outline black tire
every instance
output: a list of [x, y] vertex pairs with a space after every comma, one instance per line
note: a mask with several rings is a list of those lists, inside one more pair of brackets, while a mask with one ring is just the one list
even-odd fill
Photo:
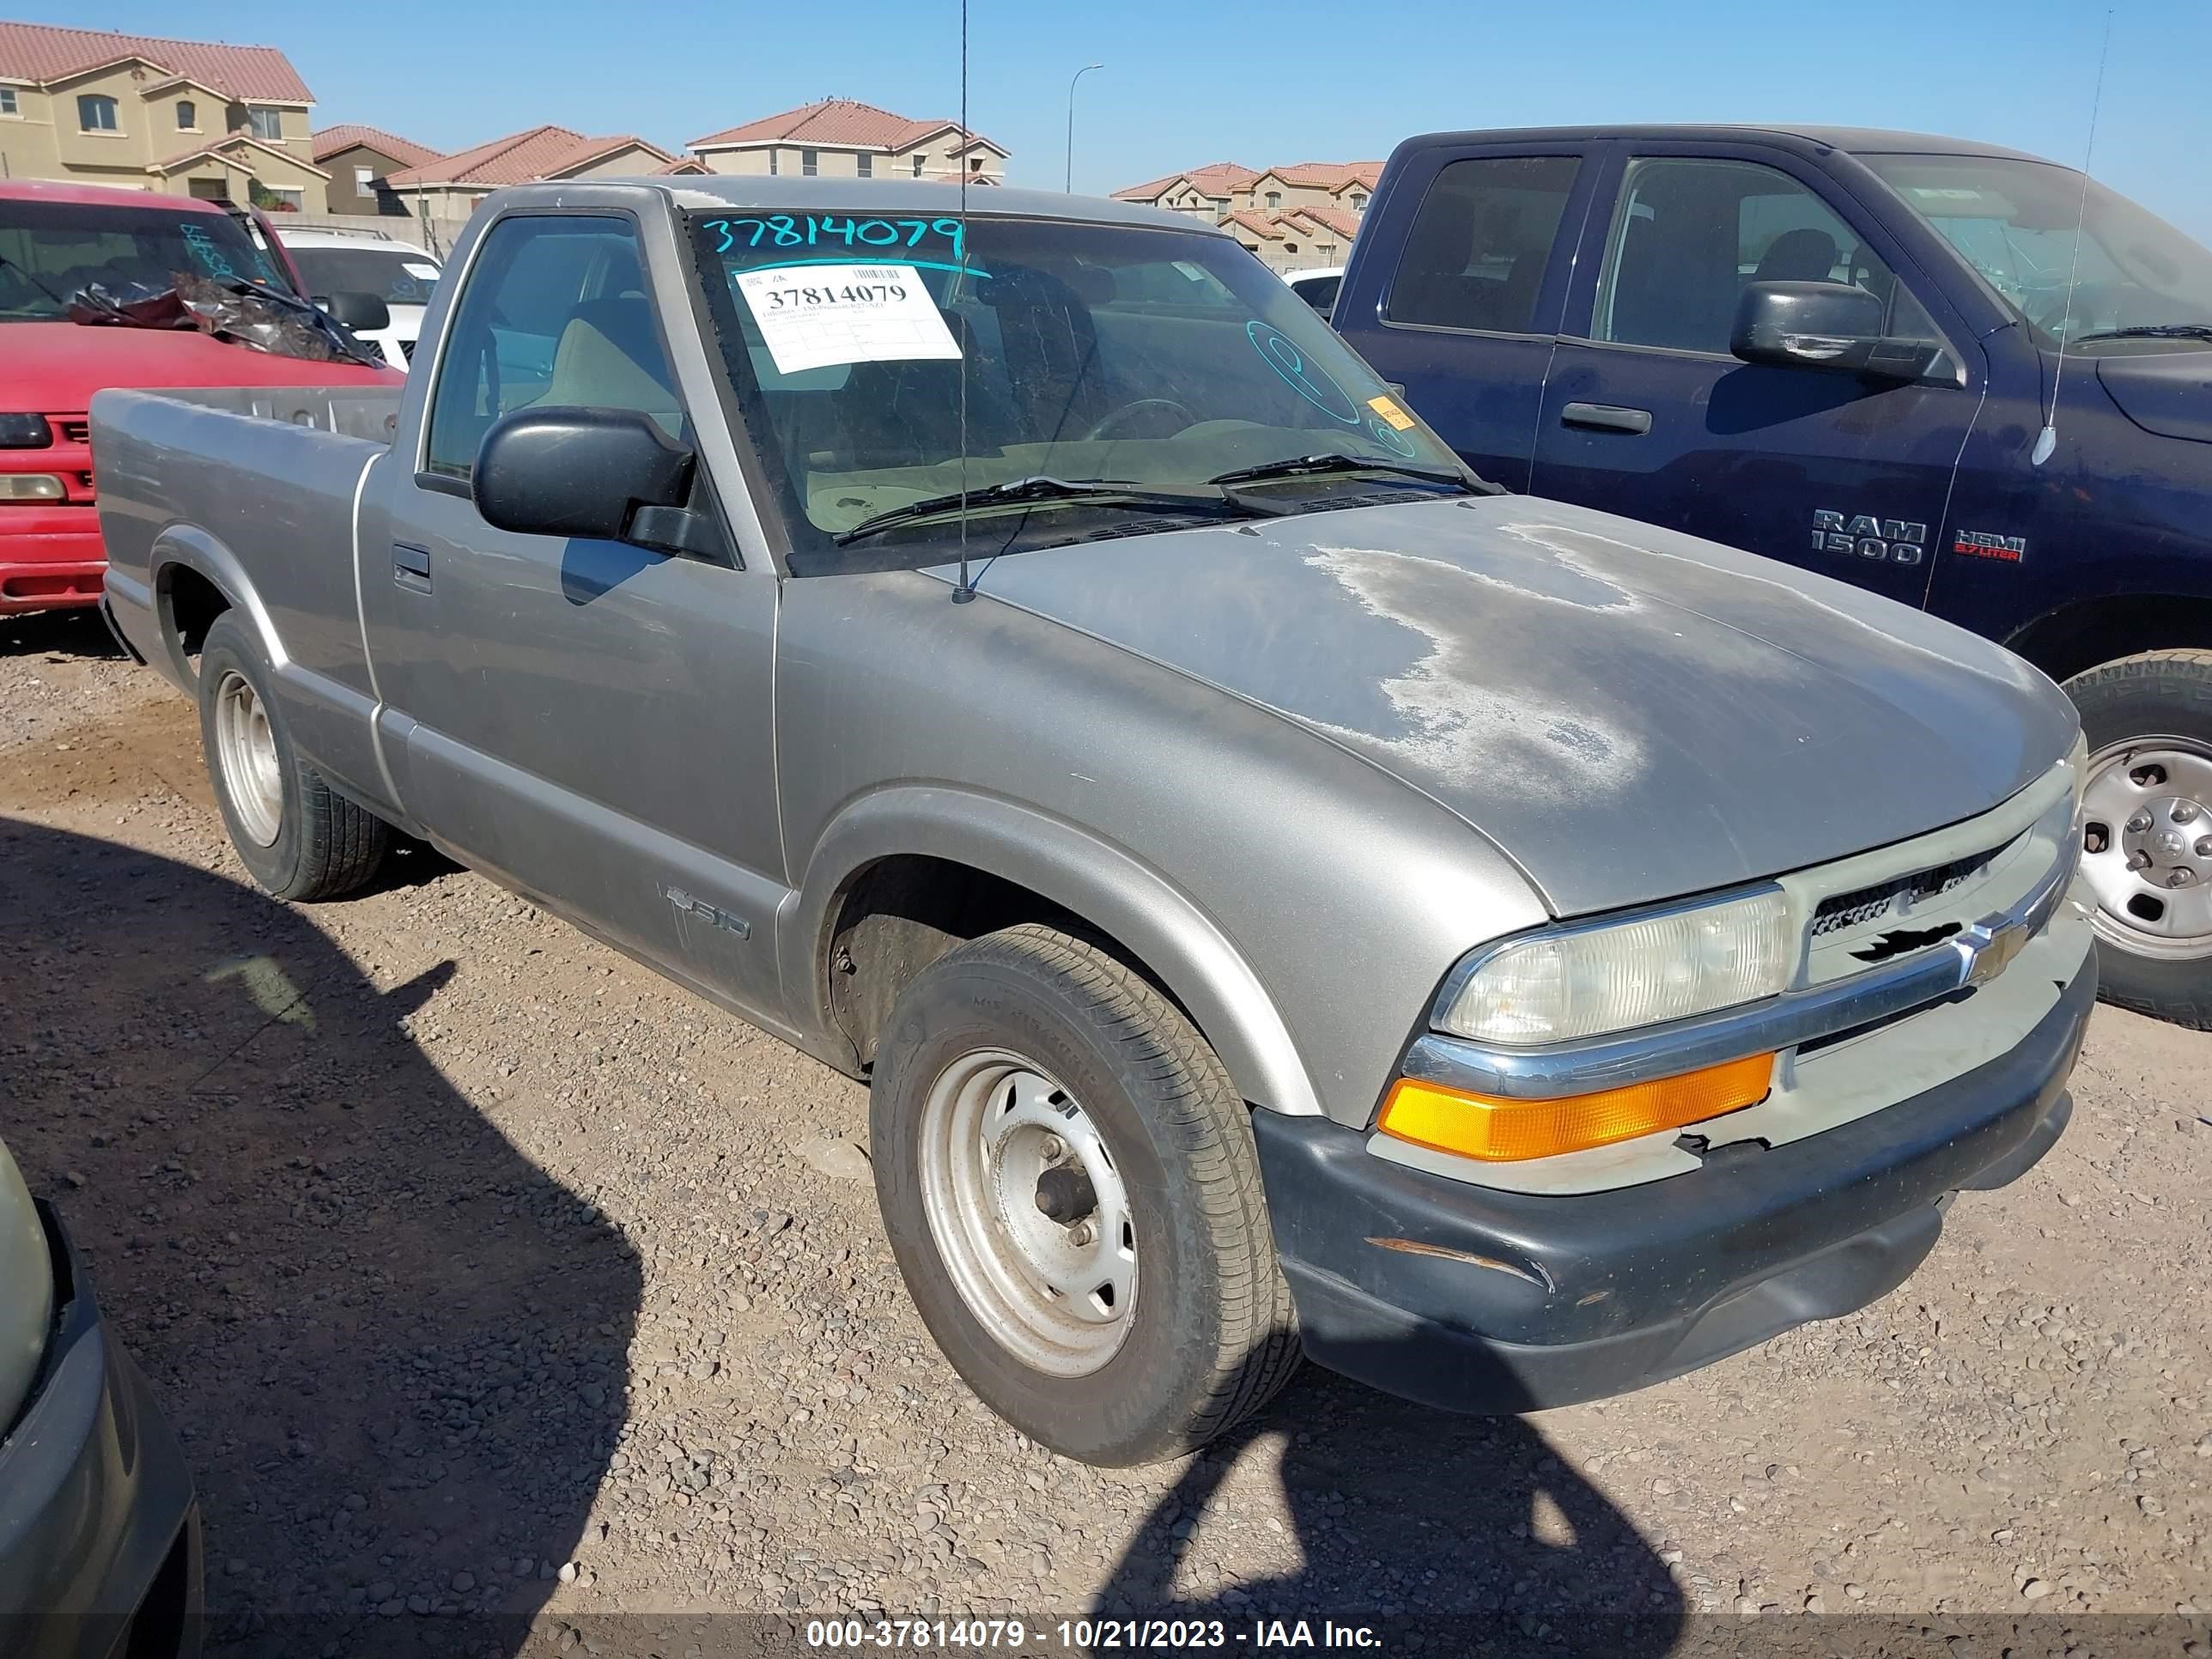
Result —
[[[1188, 1021], [1151, 982], [1094, 945], [1040, 926], [1021, 926], [959, 945], [923, 970], [900, 996], [878, 1054], [871, 1103], [874, 1173], [887, 1232], [909, 1291], [940, 1349], [984, 1403], [1029, 1437], [1066, 1456], [1099, 1466], [1126, 1466], [1164, 1460], [1200, 1446], [1263, 1406], [1295, 1370], [1300, 1352], [1288, 1288], [1278, 1266], [1247, 1108], [1213, 1052]], [[926, 1103], [935, 1082], [964, 1056], [997, 1048], [1023, 1056], [1083, 1105], [1126, 1187], [1139, 1274], [1121, 1345], [1097, 1370], [1069, 1377], [1032, 1368], [994, 1334], [961, 1292], [933, 1233], [922, 1190], [921, 1139]]]
[[[356, 890], [374, 878], [390, 846], [391, 830], [381, 819], [331, 791], [320, 775], [301, 759], [292, 744], [281, 702], [271, 695], [272, 679], [250, 629], [233, 612], [226, 612], [208, 628], [198, 662], [198, 689], [204, 751], [213, 788], [234, 848], [256, 883], [280, 899], [305, 902], [336, 897]], [[276, 837], [264, 844], [247, 831], [246, 818], [219, 754], [217, 708], [234, 676], [246, 682], [264, 713], [275, 754], [281, 799]]]
[[[2212, 650], [2166, 650], [2138, 654], [2106, 664], [2071, 678], [2064, 685], [2079, 709], [2090, 755], [2136, 737], [2162, 736], [2184, 739], [2207, 755], [2212, 755]], [[2198, 1030], [2212, 1029], [2212, 954], [2185, 958], [2154, 957], [2133, 951], [2100, 931], [2097, 946], [2101, 994], [2105, 1000], [2140, 1012]]]

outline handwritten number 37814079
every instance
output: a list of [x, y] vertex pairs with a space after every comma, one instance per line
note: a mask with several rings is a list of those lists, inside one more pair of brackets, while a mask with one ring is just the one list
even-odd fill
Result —
[[812, 216], [779, 215], [760, 218], [714, 219], [705, 222], [706, 228], [719, 234], [716, 254], [726, 253], [738, 246], [787, 248], [819, 246], [830, 241], [853, 246], [918, 248], [930, 237], [950, 242], [954, 259], [963, 258], [964, 238], [961, 223], [957, 219], [848, 219]]

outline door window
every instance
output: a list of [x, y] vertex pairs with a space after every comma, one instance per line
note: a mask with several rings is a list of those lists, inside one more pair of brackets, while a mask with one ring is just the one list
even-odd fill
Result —
[[1875, 252], [1809, 189], [1778, 169], [1754, 163], [1707, 159], [1645, 158], [1630, 163], [1607, 249], [1591, 333], [1598, 340], [1726, 355], [1743, 289], [1755, 281], [1832, 282], [1857, 287], [1883, 301], [1891, 337], [1933, 340], [1939, 337], [1924, 309]]
[[531, 404], [630, 409], [649, 415], [672, 439], [684, 436], [684, 420], [644, 281], [635, 229], [626, 219], [519, 216], [502, 220], [489, 232], [453, 317], [429, 414], [424, 466], [432, 473], [466, 480], [485, 434], [499, 417]]
[[1574, 156], [1474, 158], [1450, 162], [1441, 170], [1416, 212], [1391, 289], [1386, 315], [1390, 321], [1452, 328], [1520, 333], [1534, 332], [1537, 299], [1580, 163]]

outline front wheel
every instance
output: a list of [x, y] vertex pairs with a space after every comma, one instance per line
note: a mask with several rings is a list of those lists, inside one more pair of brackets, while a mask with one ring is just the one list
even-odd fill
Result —
[[2199, 1029], [2212, 1029], [2212, 652], [2173, 650], [2143, 653], [2102, 665], [2066, 683], [2081, 716], [2089, 755], [2082, 809], [2082, 873], [2096, 895], [2100, 976], [2104, 995], [2117, 1004]]
[[959, 945], [923, 970], [902, 994], [878, 1054], [870, 1109], [878, 1193], [890, 1243], [912, 1297], [939, 1346], [981, 1401], [1028, 1437], [1067, 1456], [1102, 1466], [1149, 1462], [1197, 1448], [1265, 1403], [1295, 1367], [1299, 1351], [1287, 1287], [1277, 1265], [1247, 1109], [1204, 1038], [1153, 985], [1096, 945], [1042, 927], [1024, 926]]

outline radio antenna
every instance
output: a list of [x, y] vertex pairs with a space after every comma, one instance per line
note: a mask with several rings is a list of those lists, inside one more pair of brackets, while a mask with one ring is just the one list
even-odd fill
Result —
[[[961, 229], [949, 294], [957, 300], [967, 279], [966, 260], [969, 245], [968, 205], [969, 150], [972, 143], [969, 125], [969, 0], [960, 0], [960, 89], [959, 95], [961, 144], [956, 152], [959, 195], [957, 219]], [[969, 366], [965, 327], [955, 339], [959, 349], [958, 418], [960, 514], [959, 519], [959, 578], [952, 598], [955, 604], [970, 603], [975, 596], [969, 572], [967, 432]]]
[[2077, 208], [2077, 221], [2056, 362], [2046, 418], [2032, 450], [2031, 465], [2039, 468], [2054, 453], [2057, 442], [2056, 417], [2067, 351], [2071, 313], [2078, 277], [2080, 246], [2086, 225], [2086, 201], [2112, 28], [2112, 9], [2107, 9], [2090, 117]]

